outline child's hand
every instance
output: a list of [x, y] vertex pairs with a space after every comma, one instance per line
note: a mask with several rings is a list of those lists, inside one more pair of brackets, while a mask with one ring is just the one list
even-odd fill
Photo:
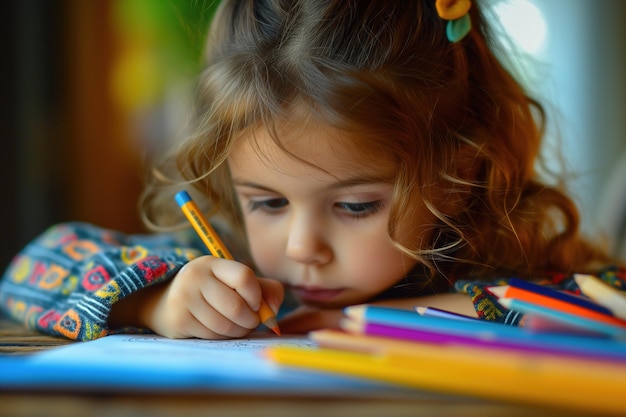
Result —
[[283, 286], [277, 281], [257, 278], [252, 269], [238, 262], [209, 256], [203, 256], [191, 261], [182, 268], [173, 280], [154, 289], [143, 301], [139, 315], [140, 321], [157, 333], [172, 338], [189, 338], [218, 339], [242, 337], [252, 332], [260, 323], [258, 312], [262, 296], [273, 310], [277, 311], [284, 297]]

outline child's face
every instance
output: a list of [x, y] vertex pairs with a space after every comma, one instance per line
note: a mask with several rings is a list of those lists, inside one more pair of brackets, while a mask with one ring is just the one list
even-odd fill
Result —
[[[392, 164], [357, 158], [341, 144], [342, 133], [326, 126], [308, 124], [297, 129], [284, 129], [280, 138], [290, 152], [314, 165], [310, 166], [289, 156], [276, 145], [265, 129], [256, 131], [254, 140], [244, 139], [239, 141], [228, 160], [234, 185], [243, 213], [252, 256], [262, 276], [276, 279], [284, 283], [302, 303], [322, 307], [338, 307], [364, 302], [396, 283], [415, 265], [416, 261], [395, 248], [388, 237], [387, 229], [393, 186], [391, 182], [395, 171]], [[424, 225], [432, 221], [433, 215], [421, 206], [414, 214], [415, 223], [399, 225], [401, 243], [421, 241], [425, 238]]]

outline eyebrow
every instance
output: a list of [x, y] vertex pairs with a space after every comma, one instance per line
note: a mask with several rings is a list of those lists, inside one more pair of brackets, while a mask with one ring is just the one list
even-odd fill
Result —
[[367, 185], [380, 184], [391, 184], [392, 180], [379, 177], [369, 176], [364, 177], [358, 177], [350, 178], [343, 180], [337, 182], [331, 185], [331, 189], [346, 188], [353, 186]]
[[[385, 179], [378, 177], [355, 177], [339, 181], [330, 185], [329, 189], [334, 189], [347, 188], [355, 186], [379, 184], [390, 184], [393, 182], [389, 179]], [[237, 180], [236, 177], [233, 181], [234, 186], [240, 186], [254, 188], [270, 192], [275, 192], [275, 190], [260, 184], [250, 181]]]
[[275, 192], [273, 189], [269, 188], [253, 182], [245, 181], [240, 181], [233, 179], [233, 184], [236, 186], [242, 186], [247, 187], [254, 188], [266, 191]]

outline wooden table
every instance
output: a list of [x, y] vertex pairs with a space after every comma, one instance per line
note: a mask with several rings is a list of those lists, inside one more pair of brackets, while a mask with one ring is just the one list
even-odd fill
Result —
[[[270, 395], [256, 396], [227, 395], [214, 393], [162, 395], [131, 392], [126, 394], [114, 393], [49, 392], [16, 390], [0, 392], [0, 416], [21, 417], [27, 416], [64, 417], [110, 416], [119, 417], [156, 417], [167, 416], [180, 417], [213, 415], [217, 416], [300, 417], [353, 416], [357, 417], [382, 416], [451, 416], [458, 417], [471, 416], [542, 417], [569, 416], [576, 415], [569, 411], [540, 408], [457, 397], [450, 398], [438, 395], [425, 399], [424, 395], [416, 399], [407, 398], [395, 399], [306, 397]], [[45, 349], [50, 349], [72, 342], [27, 330], [4, 317], [0, 317], [0, 355], [29, 355]]]

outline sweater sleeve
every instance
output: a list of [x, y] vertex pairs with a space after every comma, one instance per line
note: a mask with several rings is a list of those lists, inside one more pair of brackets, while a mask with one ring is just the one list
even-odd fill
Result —
[[201, 244], [190, 234], [127, 235], [83, 223], [65, 223], [52, 227], [24, 248], [12, 261], [0, 282], [0, 308], [13, 318], [36, 330], [77, 340], [90, 340], [117, 332], [142, 331], [142, 329], [108, 329], [107, 321], [111, 308], [114, 303], [147, 286], [171, 279], [185, 263], [203, 253]]

